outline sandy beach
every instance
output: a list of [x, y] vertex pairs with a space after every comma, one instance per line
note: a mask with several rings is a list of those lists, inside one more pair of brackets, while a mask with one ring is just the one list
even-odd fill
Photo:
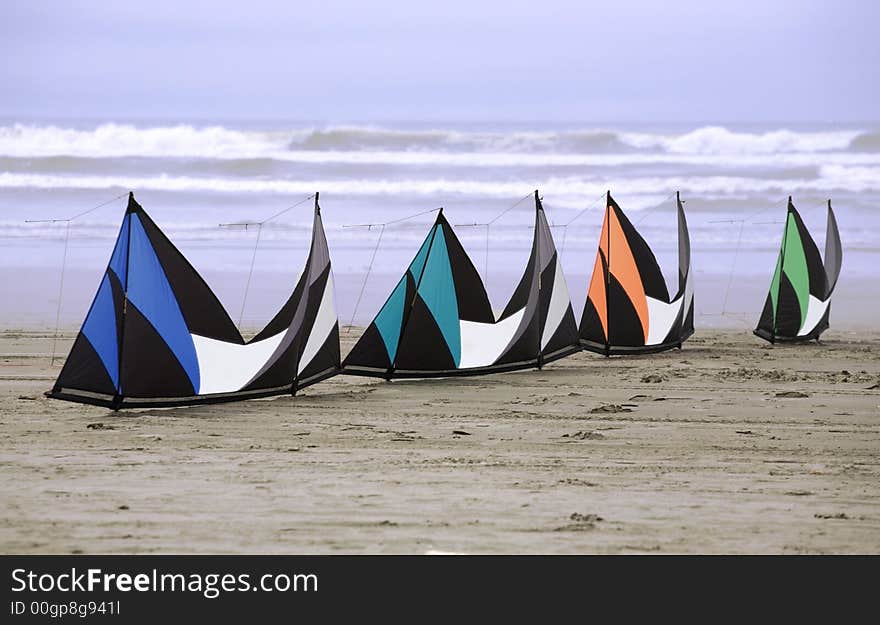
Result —
[[[769, 346], [744, 330], [700, 330], [683, 350], [648, 356], [608, 359], [582, 352], [543, 369], [463, 379], [390, 382], [338, 375], [295, 396], [203, 407], [114, 412], [44, 398], [70, 345], [72, 332], [59, 342], [56, 364], [51, 367], [52, 334], [7, 330], [0, 334], [0, 470], [0, 548], [5, 553], [713, 553], [878, 553], [880, 543], [880, 335], [831, 329], [820, 345]], [[357, 333], [343, 334], [345, 354]]]

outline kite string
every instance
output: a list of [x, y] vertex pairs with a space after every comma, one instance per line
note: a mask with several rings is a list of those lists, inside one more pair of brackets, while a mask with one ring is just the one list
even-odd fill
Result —
[[716, 220], [708, 220], [706, 223], [714, 224], [746, 222], [760, 214], [783, 203], [787, 202], [789, 196], [785, 196], [784, 198], [754, 212], [750, 213], [746, 216], [734, 219]]
[[750, 214], [742, 218], [745, 221], [749, 220], [766, 211], [788, 201], [788, 196], [786, 196], [781, 199]]
[[484, 265], [484, 283], [487, 289], [488, 285], [487, 281], [488, 277], [489, 257], [489, 238], [490, 224], [485, 224], [486, 232], [485, 244]]
[[740, 250], [743, 231], [745, 223], [770, 209], [778, 206], [788, 201], [789, 196], [785, 196], [772, 204], [751, 213], [740, 220], [740, 231], [728, 281], [728, 287], [722, 307], [722, 315], [728, 314], [726, 308], [735, 268]]
[[509, 212], [515, 208], [524, 201], [534, 195], [533, 193], [529, 193], [516, 201], [510, 206], [497, 215], [492, 219], [488, 221], [486, 225], [490, 225], [494, 223]]
[[731, 264], [731, 268], [729, 273], [727, 285], [724, 298], [722, 303], [721, 314], [722, 316], [726, 314], [729, 294], [731, 288], [736, 265], [740, 249], [744, 229], [745, 221], [741, 221], [734, 256]]
[[126, 192], [115, 197], [96, 206], [75, 215], [68, 220], [72, 221], [84, 216], [115, 201], [124, 197], [130, 193]]
[[73, 221], [113, 202], [129, 194], [126, 192], [119, 195], [80, 213], [76, 214], [69, 218], [53, 219], [25, 220], [25, 223], [51, 223], [68, 222]]
[[244, 222], [219, 224], [219, 227], [244, 226], [246, 230], [251, 224], [257, 226], [258, 232], [254, 244], [251, 261], [242, 301], [238, 323], [238, 329], [241, 333], [244, 311], [245, 313], [247, 299], [255, 265], [255, 261], [259, 244], [260, 242], [263, 225], [271, 221], [297, 207], [314, 198], [316, 194], [311, 194], [298, 201], [291, 205], [260, 221], [254, 222]]
[[582, 216], [587, 212], [593, 208], [598, 202], [606, 198], [606, 193], [603, 192], [601, 195], [594, 200], [587, 206], [579, 211], [575, 216], [562, 226], [566, 228], [571, 224]]
[[411, 215], [386, 222], [355, 224], [344, 224], [342, 228], [354, 228], [365, 227], [371, 229], [374, 227], [382, 226], [382, 227], [402, 222], [430, 213], [435, 212], [442, 209], [442, 206], [428, 210], [419, 212]]
[[343, 225], [342, 228], [366, 227], [370, 229], [375, 226], [380, 227], [380, 232], [373, 250], [369, 264], [362, 283], [360, 291], [353, 310], [351, 319], [346, 330], [346, 334], [350, 333], [351, 328], [354, 324], [359, 307], [365, 292], [366, 286], [372, 270], [384, 233], [385, 229], [388, 225], [396, 224], [410, 219], [437, 211], [442, 209], [438, 207], [386, 222], [382, 223], [356, 224]]
[[484, 285], [488, 286], [489, 247], [490, 231], [491, 225], [497, 221], [524, 201], [533, 196], [533, 193], [529, 193], [516, 201], [511, 205], [503, 210], [492, 219], [484, 223], [475, 222], [466, 224], [455, 224], [456, 226], [465, 227], [478, 227], [486, 227], [484, 261], [484, 272], [483, 279]]
[[266, 223], [273, 220], [278, 217], [314, 198], [315, 198], [315, 193], [307, 196], [301, 200], [285, 208], [260, 222], [259, 223], [261, 226]]
[[55, 360], [60, 322], [66, 263], [68, 253], [71, 221], [67, 219], [62, 260], [62, 270], [60, 276], [57, 303], [55, 325], [53, 336], [51, 357], [50, 360], [50, 367], [54, 365]]
[[424, 211], [405, 217], [393, 220], [392, 220], [381, 225], [384, 227], [385, 226], [394, 224], [409, 220], [410, 219], [437, 211], [441, 209], [440, 207], [435, 208]]
[[579, 211], [573, 218], [561, 225], [563, 229], [562, 242], [560, 248], [560, 255], [564, 254], [565, 247], [567, 236], [567, 229], [571, 224], [582, 216], [588, 211], [595, 207], [597, 203], [606, 197], [606, 193], [603, 193], [584, 208]]
[[[727, 305], [729, 300], [729, 296], [741, 246], [745, 223], [768, 209], [773, 208], [788, 200], [788, 196], [784, 197], [768, 206], [743, 217], [739, 219], [727, 220], [717, 220], [707, 222], [709, 223], [739, 223], [740, 225], [737, 241], [731, 265], [726, 288], [722, 304], [721, 311], [717, 314], [720, 316], [727, 316], [747, 313], [736, 313], [727, 311]], [[711, 313], [702, 313], [708, 315]]]
[[68, 254], [71, 222], [96, 210], [114, 202], [128, 194], [128, 192], [126, 192], [70, 217], [65, 219], [29, 220], [25, 220], [25, 223], [53, 223], [66, 222], [66, 226], [62, 262], [57, 300], [55, 327], [53, 333], [52, 349], [50, 360], [50, 366], [54, 366], [54, 362], [57, 354], [57, 343], [59, 338], [60, 320], [67, 259]]
[[221, 223], [217, 225], [222, 228], [227, 227], [244, 226], [246, 230], [250, 225], [258, 225], [260, 226], [268, 222], [314, 198], [316, 194], [312, 194], [305, 197], [299, 201], [285, 208], [269, 217], [259, 221], [249, 221], [226, 223]]
[[369, 265], [357, 299], [355, 304], [350, 322], [345, 334], [349, 334], [356, 318], [357, 312], [366, 288], [367, 282], [373, 267], [374, 262], [385, 230], [385, 224], [382, 224], [376, 244], [373, 250]]
[[486, 229], [485, 250], [484, 273], [483, 281], [486, 289], [488, 289], [489, 281], [489, 255], [490, 233], [491, 226], [502, 217], [515, 208], [527, 199], [534, 195], [530, 193], [521, 198], [490, 220], [485, 225]]
[[254, 269], [257, 250], [260, 241], [263, 223], [258, 223], [258, 230], [254, 245], [250, 267], [245, 287], [238, 323], [238, 329], [241, 334], [242, 324], [247, 299]]
[[674, 195], [675, 195], [676, 191], [674, 191], [667, 196], [657, 204], [647, 210], [635, 224], [637, 226], [639, 225], [649, 216], [656, 210], [661, 207]]

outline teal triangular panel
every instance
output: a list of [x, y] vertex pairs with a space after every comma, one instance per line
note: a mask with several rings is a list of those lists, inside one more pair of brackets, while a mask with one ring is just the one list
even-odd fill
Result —
[[460, 362], [461, 352], [460, 321], [455, 285], [444, 234], [442, 228], [437, 228], [429, 257], [427, 259], [418, 290], [419, 294], [431, 312], [446, 341], [457, 367]]
[[400, 337], [405, 303], [407, 277], [404, 275], [377, 316], [374, 322], [384, 342], [390, 362], [394, 362]]
[[435, 226], [433, 227], [426, 238], [410, 265], [409, 271], [417, 283], [424, 266], [431, 243], [432, 238], [434, 236], [434, 231], [441, 232], [441, 230]]

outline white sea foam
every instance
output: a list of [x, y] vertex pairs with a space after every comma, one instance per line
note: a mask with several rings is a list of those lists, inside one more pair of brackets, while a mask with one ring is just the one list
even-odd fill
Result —
[[764, 154], [739, 154], [735, 155], [711, 154], [630, 153], [622, 154], [529, 153], [507, 152], [371, 151], [311, 151], [297, 150], [272, 155], [272, 160], [319, 165], [324, 164], [375, 165], [433, 167], [603, 167], [635, 165], [656, 165], [670, 164], [697, 167], [755, 167], [768, 168], [813, 166], [819, 164], [863, 165], [880, 164], [880, 153], [859, 153], [837, 152], [824, 154], [806, 153]]
[[106, 123], [88, 130], [55, 126], [19, 124], [0, 126], [0, 156], [17, 157], [63, 156], [106, 157], [214, 158], [218, 159], [271, 158], [285, 159], [291, 151], [293, 158], [304, 159], [303, 153], [325, 152], [338, 153], [364, 152], [377, 153], [493, 153], [498, 158], [506, 154], [572, 155], [630, 153], [645, 151], [677, 155], [760, 155], [787, 153], [808, 154], [848, 150], [853, 143], [855, 151], [876, 151], [876, 135], [857, 129], [811, 132], [777, 130], [761, 133], [738, 132], [719, 126], [708, 126], [677, 134], [622, 132], [606, 129], [531, 131], [400, 130], [369, 126], [350, 126], [280, 130], [246, 130], [214, 126], [199, 127], [187, 125], [140, 127], [129, 124]]
[[22, 157], [57, 156], [110, 157], [133, 156], [158, 157], [252, 158], [263, 157], [284, 149], [290, 133], [248, 132], [228, 129], [218, 126], [198, 128], [187, 125], [141, 128], [126, 124], [107, 123], [88, 130], [69, 128], [18, 124], [0, 127], [0, 155]]
[[[770, 171], [782, 168], [813, 167], [830, 164], [843, 165], [880, 165], [880, 152], [783, 153], [779, 154], [676, 154], [655, 152], [602, 154], [496, 152], [388, 151], [319, 151], [296, 150], [248, 156], [213, 157], [189, 156], [200, 161], [186, 165], [228, 176], [250, 176], [271, 172], [274, 167], [286, 164], [319, 165], [374, 166], [431, 169], [448, 167], [469, 168], [508, 168], [619, 167], [676, 165], [691, 171], [715, 167], [727, 169], [752, 168], [758, 178]], [[79, 156], [54, 157], [50, 160], [38, 161], [32, 157], [11, 157], [22, 162], [6, 165], [18, 171], [85, 173], [100, 170], [91, 157]], [[169, 169], [178, 166], [171, 163]]]
[[11, 173], [0, 173], [0, 188], [152, 190], [184, 192], [308, 194], [317, 189], [330, 193], [353, 196], [393, 194], [432, 195], [438, 196], [463, 195], [504, 198], [517, 197], [526, 189], [537, 187], [564, 204], [572, 200], [575, 206], [607, 189], [621, 189], [630, 195], [654, 194], [679, 190], [702, 195], [730, 195], [781, 190], [807, 190], [824, 191], [839, 189], [854, 192], [880, 189], [880, 167], [853, 167], [830, 165], [819, 168], [819, 177], [808, 179], [761, 179], [734, 176], [654, 177], [613, 178], [599, 177], [553, 177], [537, 180], [484, 180], [441, 178], [419, 179], [310, 179], [294, 180], [284, 179], [203, 177], [162, 175], [145, 177], [139, 176], [77, 176]]
[[859, 130], [828, 131], [816, 132], [797, 132], [783, 129], [760, 133], [735, 132], [721, 126], [707, 126], [679, 135], [664, 135], [637, 133], [625, 133], [621, 136], [626, 143], [640, 149], [661, 149], [672, 154], [723, 154], [728, 155], [745, 154], [810, 153], [847, 150], [853, 141], [862, 134]]
[[[65, 296], [80, 295], [80, 307], [68, 321], [73, 326], [81, 320], [110, 254], [125, 204], [124, 197], [71, 223], [27, 223], [23, 220], [73, 215], [132, 188], [158, 224], [194, 263], [209, 274], [240, 275], [218, 281], [220, 294], [239, 298], [255, 253], [256, 230], [218, 227], [218, 222], [261, 220], [318, 189], [326, 194], [324, 223], [337, 275], [350, 274], [347, 287], [341, 285], [340, 312], [346, 321], [368, 265], [373, 267], [358, 323], [367, 323], [421, 243], [434, 212], [398, 223], [385, 230], [378, 255], [373, 258], [380, 230], [343, 226], [368, 221], [395, 220], [442, 204], [480, 272], [489, 266], [489, 290], [504, 299], [514, 287], [531, 246], [534, 211], [527, 200], [511, 211], [489, 229], [463, 225], [490, 220], [532, 189], [540, 188], [575, 298], [582, 298], [594, 260], [604, 191], [610, 188], [665, 267], [675, 267], [677, 238], [671, 192], [680, 188], [686, 201], [697, 279], [708, 273], [760, 276], [762, 286], [775, 263], [786, 196], [791, 194], [821, 249], [826, 217], [820, 199], [833, 197], [847, 254], [844, 277], [875, 274], [877, 263], [876, 204], [880, 194], [880, 127], [745, 130], [739, 127], [695, 126], [676, 131], [600, 126], [562, 129], [544, 125], [528, 131], [498, 125], [426, 128], [355, 125], [342, 126], [152, 125], [109, 123], [99, 125], [34, 123], [0, 126], [0, 278], [9, 288], [12, 308], [42, 310], [43, 303], [27, 304], [17, 268], [45, 267], [57, 272], [64, 256], [70, 269]], [[255, 285], [262, 271], [287, 276], [305, 260], [311, 233], [311, 210], [308, 204], [262, 227], [255, 267]], [[292, 275], [276, 284], [279, 301], [286, 297]], [[715, 311], [723, 305], [702, 295], [697, 301]], [[73, 269], [88, 270], [88, 281], [77, 284]], [[742, 229], [725, 220], [752, 216]], [[45, 306], [45, 319], [53, 323], [55, 306]], [[764, 292], [747, 305], [761, 309]]]

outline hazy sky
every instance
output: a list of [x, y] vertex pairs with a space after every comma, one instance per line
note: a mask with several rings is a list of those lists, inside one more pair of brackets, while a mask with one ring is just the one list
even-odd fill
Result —
[[845, 121], [877, 119], [880, 72], [880, 2], [844, 0], [607, 0], [603, 2], [551, 0], [342, 1], [264, 0], [167, 1], [1, 0], [0, 5], [0, 116], [25, 118], [53, 117], [199, 119], [289, 119], [329, 121], [440, 120], [667, 121]]

